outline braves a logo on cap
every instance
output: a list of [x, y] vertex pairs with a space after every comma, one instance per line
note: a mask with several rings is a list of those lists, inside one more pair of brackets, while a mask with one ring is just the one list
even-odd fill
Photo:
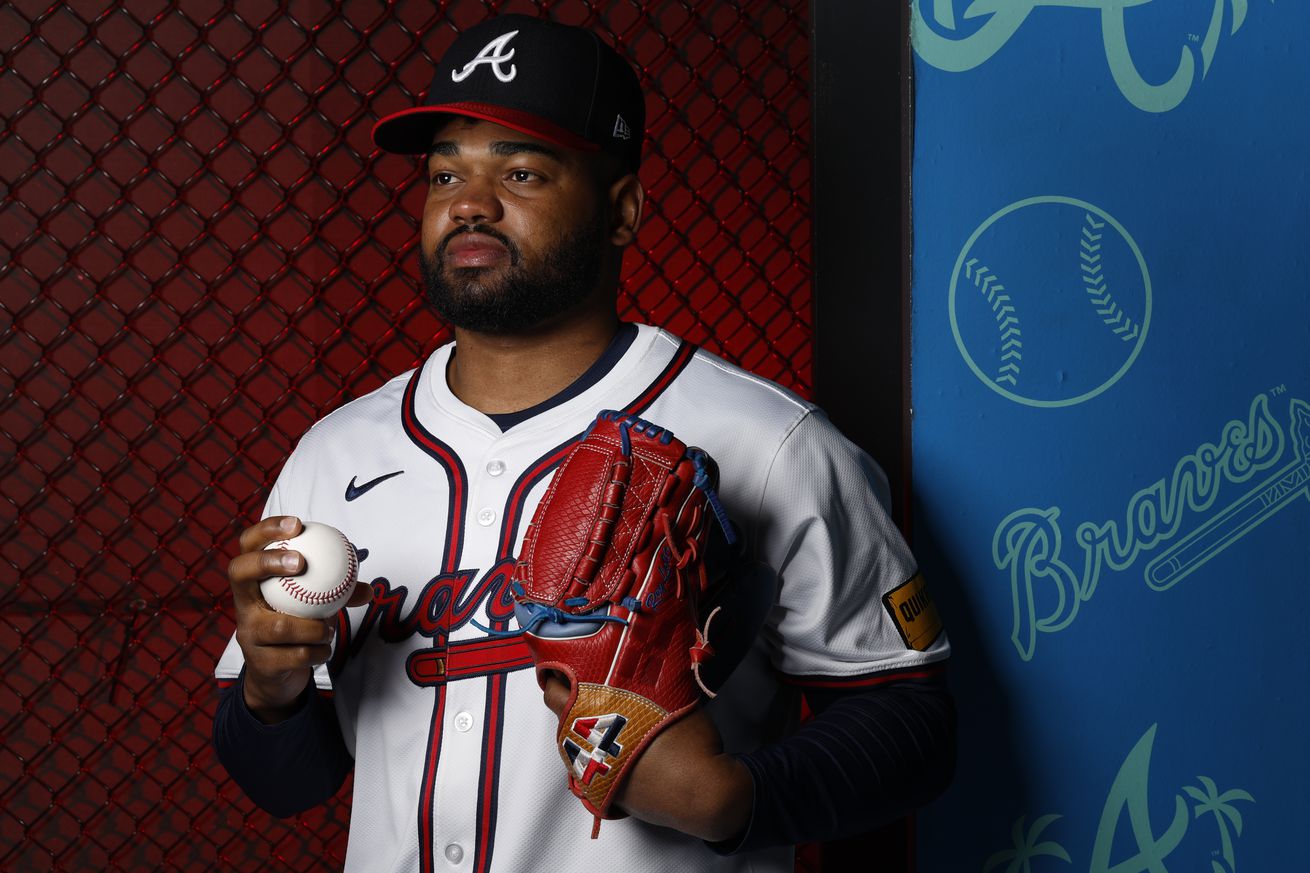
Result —
[[567, 737], [562, 742], [563, 749], [572, 763], [573, 776], [583, 785], [590, 785], [596, 777], [603, 776], [611, 770], [610, 761], [622, 753], [622, 745], [615, 741], [627, 722], [627, 718], [616, 713], [600, 716], [574, 719], [571, 730], [592, 746], [591, 751], [586, 751], [575, 741]]
[[[516, 30], [506, 33], [488, 42], [471, 61], [465, 64], [461, 70], [450, 72], [453, 82], [460, 83], [467, 79], [479, 65], [490, 64], [496, 77], [503, 83], [508, 83], [516, 77], [517, 71], [516, 65], [509, 63], [514, 57], [516, 49], [507, 49], [508, 43], [520, 32]], [[502, 64], [509, 64], [508, 73], [502, 68]]]

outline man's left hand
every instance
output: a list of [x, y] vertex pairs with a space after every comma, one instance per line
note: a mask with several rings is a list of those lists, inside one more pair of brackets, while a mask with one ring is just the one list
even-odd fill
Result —
[[[703, 707], [698, 707], [660, 732], [635, 762], [626, 780], [619, 788], [614, 802], [625, 812], [645, 822], [671, 828], [715, 843], [742, 835], [749, 823], [753, 802], [753, 781], [747, 768], [735, 758], [723, 752], [720, 734]], [[569, 685], [558, 673], [545, 678], [544, 702], [557, 717], [562, 717], [569, 698]]]

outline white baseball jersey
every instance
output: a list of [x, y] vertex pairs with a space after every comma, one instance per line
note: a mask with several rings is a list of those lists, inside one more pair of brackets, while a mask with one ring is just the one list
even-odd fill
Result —
[[[376, 589], [373, 603], [343, 612], [331, 663], [315, 674], [319, 690], [330, 691], [347, 747], [356, 759], [346, 871], [524, 871], [548, 869], [621, 869], [626, 873], [677, 871], [793, 871], [789, 847], [720, 858], [697, 839], [628, 818], [604, 822], [597, 840], [590, 839], [592, 817], [568, 791], [564, 766], [555, 747], [557, 719], [545, 706], [521, 637], [493, 637], [477, 627], [515, 630], [507, 585], [526, 527], [555, 467], [602, 408], [629, 411], [708, 451], [720, 466], [720, 498], [756, 555], [780, 573], [780, 593], [760, 641], [709, 707], [731, 750], [746, 750], [778, 737], [775, 714], [786, 679], [857, 687], [913, 673], [949, 654], [945, 634], [915, 632], [915, 562], [885, 512], [885, 482], [876, 464], [839, 434], [816, 407], [657, 328], [643, 326], [617, 364], [584, 391], [502, 432], [488, 417], [455, 398], [444, 377], [453, 345], [436, 350], [423, 366], [340, 408], [312, 427], [289, 459], [268, 500], [267, 515], [289, 514], [339, 527], [360, 551], [360, 575]], [[218, 679], [235, 679], [242, 655], [233, 640], [217, 665]]]

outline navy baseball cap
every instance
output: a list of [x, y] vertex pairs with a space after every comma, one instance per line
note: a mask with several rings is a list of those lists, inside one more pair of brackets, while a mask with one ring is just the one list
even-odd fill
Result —
[[592, 31], [513, 13], [485, 21], [461, 33], [442, 58], [424, 105], [396, 112], [381, 119], [372, 130], [373, 142], [382, 150], [398, 154], [425, 154], [430, 150], [434, 135], [450, 114], [491, 121], [551, 143], [586, 151], [601, 151], [617, 155], [633, 170], [639, 166], [645, 122], [645, 102], [637, 76], [630, 64]]

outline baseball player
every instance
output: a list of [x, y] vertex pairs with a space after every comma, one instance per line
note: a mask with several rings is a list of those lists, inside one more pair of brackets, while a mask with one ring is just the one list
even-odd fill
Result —
[[[464, 31], [441, 60], [426, 105], [387, 116], [373, 129], [374, 142], [387, 153], [425, 155], [430, 187], [422, 218], [420, 260], [426, 293], [456, 335], [418, 367], [325, 417], [303, 436], [268, 497], [264, 520], [247, 529], [229, 569], [238, 627], [215, 672], [225, 689], [213, 729], [220, 760], [257, 805], [284, 817], [326, 801], [353, 769], [354, 789], [346, 864], [347, 871], [525, 871], [573, 866], [630, 871], [791, 871], [793, 844], [864, 831], [933, 798], [951, 778], [955, 714], [940, 677], [949, 646], [914, 560], [885, 512], [886, 484], [876, 465], [841, 435], [814, 406], [653, 326], [619, 323], [615, 305], [622, 253], [640, 227], [644, 194], [637, 177], [645, 108], [637, 77], [626, 61], [588, 31], [511, 14]], [[706, 450], [719, 463], [719, 497], [750, 555], [776, 572], [766, 624], [716, 698], [666, 729], [641, 753], [616, 798], [622, 813], [591, 840], [592, 816], [569, 793], [554, 736], [567, 687], [552, 679], [542, 691], [515, 615], [510, 582], [526, 528], [553, 472], [602, 408], [643, 418]], [[327, 622], [279, 615], [259, 598], [259, 579], [303, 570], [301, 555], [262, 547], [299, 530], [302, 519], [324, 522], [344, 530], [358, 549], [361, 582], [348, 608]], [[802, 692], [817, 715], [798, 729], [792, 719]], [[602, 760], [604, 740], [578, 753]]]

